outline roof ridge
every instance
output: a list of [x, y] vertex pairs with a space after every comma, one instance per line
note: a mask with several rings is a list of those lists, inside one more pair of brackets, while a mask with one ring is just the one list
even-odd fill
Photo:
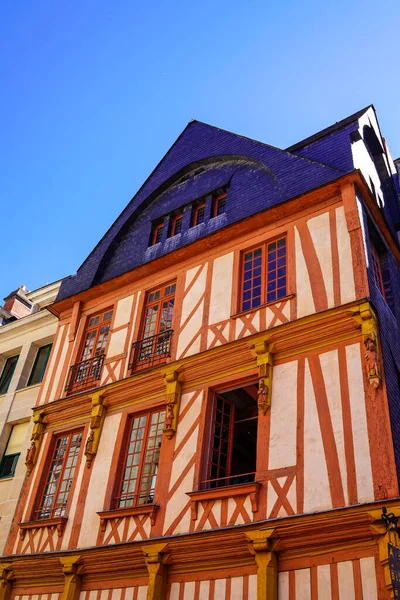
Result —
[[328, 135], [359, 118], [363, 114], [371, 107], [375, 112], [375, 108], [372, 103], [364, 108], [343, 119], [338, 121], [331, 125], [305, 138], [286, 148], [286, 151], [292, 153], [299, 149], [311, 144], [320, 139]]
[[344, 172], [343, 170], [310, 158], [297, 155], [287, 149], [280, 148], [278, 147], [244, 135], [233, 132], [205, 122], [194, 119], [187, 124], [189, 125], [194, 122], [217, 130], [249, 141], [276, 150], [292, 157], [307, 161], [341, 173]]

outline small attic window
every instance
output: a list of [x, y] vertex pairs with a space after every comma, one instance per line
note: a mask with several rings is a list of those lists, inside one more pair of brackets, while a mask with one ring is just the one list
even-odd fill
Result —
[[161, 242], [162, 235], [164, 226], [162, 222], [157, 224], [153, 225], [150, 242], [150, 246], [157, 244]]
[[182, 231], [183, 221], [183, 214], [179, 214], [172, 217], [170, 227], [169, 236], [167, 237], [173, 237], [177, 235]]
[[226, 212], [226, 193], [224, 192], [219, 194], [218, 194], [213, 198], [212, 213], [212, 217], [215, 217], [220, 215]]

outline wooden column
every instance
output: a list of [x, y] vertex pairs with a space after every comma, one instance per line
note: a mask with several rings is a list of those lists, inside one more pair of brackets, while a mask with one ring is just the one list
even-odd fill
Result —
[[277, 600], [278, 584], [278, 574], [276, 553], [272, 550], [272, 546], [270, 538], [274, 530], [270, 530], [250, 532], [246, 535], [249, 539], [249, 550], [254, 555], [257, 566], [257, 600]]
[[9, 600], [11, 596], [12, 588], [12, 579], [13, 573], [11, 569], [11, 563], [0, 563], [0, 600]]
[[64, 587], [61, 600], [79, 600], [82, 583], [80, 573], [80, 567], [79, 562], [82, 556], [67, 556], [59, 559], [62, 566], [65, 579], [64, 583]]
[[166, 596], [167, 574], [167, 569], [165, 565], [166, 556], [163, 552], [167, 544], [163, 543], [144, 547], [143, 550], [148, 571], [148, 581], [147, 600], [164, 600]]

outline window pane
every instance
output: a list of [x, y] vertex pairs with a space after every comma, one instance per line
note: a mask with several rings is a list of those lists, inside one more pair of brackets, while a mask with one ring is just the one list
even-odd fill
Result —
[[13, 375], [19, 356], [14, 356], [6, 360], [2, 374], [0, 378], [0, 395], [6, 393], [10, 384]]
[[243, 267], [244, 269], [242, 285], [242, 303], [241, 310], [246, 310], [261, 305], [261, 274], [262, 252], [262, 248], [258, 248], [253, 251], [244, 253], [244, 262]]
[[269, 243], [267, 247], [268, 251], [267, 266], [267, 302], [272, 302], [287, 295], [286, 263], [286, 238], [281, 238], [279, 240]]
[[[132, 430], [130, 434], [130, 439], [137, 438], [137, 442], [131, 442], [128, 447], [125, 462], [125, 467], [120, 488], [120, 493], [117, 502], [117, 507], [132, 506], [152, 502], [154, 497], [154, 491], [158, 468], [159, 455], [162, 438], [162, 432], [165, 419], [165, 411], [160, 411], [152, 414], [151, 416], [145, 415], [132, 421]], [[128, 466], [133, 463], [136, 467], [131, 468]], [[132, 436], [133, 430], [136, 430], [136, 435]]]
[[48, 475], [38, 513], [38, 518], [41, 519], [61, 516], [65, 515], [66, 508], [73, 479], [82, 439], [82, 432], [59, 437], [56, 441], [56, 445], [53, 457], [50, 466]]
[[52, 345], [53, 344], [49, 344], [40, 348], [37, 353], [34, 365], [28, 382], [28, 386], [40, 383], [43, 379], [44, 374], [48, 361]]

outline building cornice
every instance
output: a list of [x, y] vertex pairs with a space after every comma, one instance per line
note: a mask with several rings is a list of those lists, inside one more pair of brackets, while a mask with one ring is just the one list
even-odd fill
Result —
[[52, 323], [56, 324], [57, 320], [54, 315], [50, 313], [46, 308], [42, 310], [7, 324], [0, 327], [0, 344], [21, 335], [25, 335]]

